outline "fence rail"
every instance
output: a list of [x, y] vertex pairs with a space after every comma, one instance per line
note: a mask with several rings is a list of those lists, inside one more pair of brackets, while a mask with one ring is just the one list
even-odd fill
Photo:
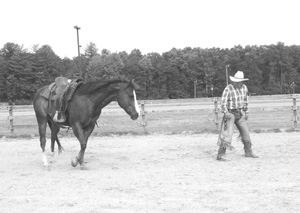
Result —
[[[220, 96], [213, 98], [176, 99], [168, 100], [151, 100], [139, 101], [142, 110], [139, 122], [137, 122], [140, 129], [145, 132], [150, 131], [158, 132], [163, 131], [171, 132], [173, 128], [178, 130], [190, 128], [194, 130], [201, 129], [217, 129], [222, 117], [220, 113]], [[292, 95], [254, 96], [250, 97], [250, 119], [248, 122], [250, 126], [255, 127], [267, 128], [272, 122], [274, 128], [297, 128], [299, 119], [298, 114], [297, 98], [298, 94]], [[33, 132], [37, 133], [37, 125], [34, 112], [32, 105], [19, 106], [14, 106], [11, 108], [6, 104], [0, 103], [0, 134], [4, 135], [9, 134], [19, 134], [22, 128], [24, 132], [30, 132], [25, 129], [34, 128]], [[128, 122], [126, 115], [115, 101], [103, 109], [99, 122], [100, 127], [103, 129], [107, 128], [111, 131], [118, 128], [123, 125], [122, 131], [126, 131], [126, 127]], [[133, 125], [130, 131], [136, 131], [138, 125]], [[125, 120], [121, 122], [118, 116]], [[180, 125], [184, 127], [179, 128]]]

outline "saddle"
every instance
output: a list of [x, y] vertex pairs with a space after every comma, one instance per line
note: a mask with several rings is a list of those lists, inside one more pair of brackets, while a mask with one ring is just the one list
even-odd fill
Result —
[[50, 113], [53, 105], [56, 111], [54, 117], [53, 115], [53, 120], [60, 123], [65, 121], [66, 119], [65, 114], [64, 114], [68, 106], [68, 103], [71, 99], [77, 87], [82, 83], [83, 83], [81, 79], [74, 79], [72, 80], [65, 77], [57, 77], [54, 82], [49, 85], [43, 92], [42, 96], [47, 98], [49, 100], [48, 103], [48, 109]]
[[57, 77], [53, 83], [49, 85], [49, 89], [52, 93], [53, 92], [58, 95], [62, 94], [67, 90], [70, 85], [72, 81], [72, 80], [65, 77]]

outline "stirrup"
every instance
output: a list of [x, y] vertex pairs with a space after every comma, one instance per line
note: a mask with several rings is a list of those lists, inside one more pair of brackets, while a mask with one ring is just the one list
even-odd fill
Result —
[[56, 111], [56, 112], [53, 118], [53, 121], [60, 123], [67, 121], [66, 120], [66, 118], [63, 112], [59, 111]]

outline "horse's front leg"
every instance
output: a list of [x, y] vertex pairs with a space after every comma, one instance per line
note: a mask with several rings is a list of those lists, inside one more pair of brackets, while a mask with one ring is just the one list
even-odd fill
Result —
[[82, 170], [86, 170], [87, 169], [85, 165], [84, 158], [85, 150], [87, 146], [88, 137], [89, 137], [93, 130], [95, 125], [92, 125], [88, 128], [84, 130], [77, 125], [76, 124], [76, 128], [72, 127], [75, 135], [78, 139], [80, 143], [81, 148], [79, 153], [78, 154], [76, 158], [71, 161], [71, 165], [74, 167], [76, 167], [78, 164], [79, 163], [81, 167]]
[[84, 159], [84, 155], [86, 147], [86, 144], [80, 144], [81, 148], [78, 154], [75, 158], [71, 160], [71, 165], [74, 167], [76, 167], [78, 164], [79, 163], [82, 170], [86, 170], [87, 169], [85, 165]]

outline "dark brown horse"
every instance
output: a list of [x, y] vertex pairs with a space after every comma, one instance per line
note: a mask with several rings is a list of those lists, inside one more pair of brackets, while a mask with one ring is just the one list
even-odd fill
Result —
[[81, 149], [79, 153], [71, 163], [74, 168], [80, 163], [81, 169], [85, 169], [84, 155], [88, 139], [93, 131], [103, 108], [113, 101], [117, 101], [120, 107], [124, 109], [126, 113], [130, 116], [132, 120], [136, 120], [139, 115], [139, 111], [135, 91], [139, 86], [134, 81], [114, 80], [97, 80], [99, 81], [84, 83], [78, 86], [68, 104], [67, 110], [65, 111], [66, 121], [62, 123], [53, 122], [53, 116], [55, 112], [54, 104], [50, 104], [48, 99], [41, 95], [41, 93], [50, 87], [46, 86], [38, 90], [34, 98], [33, 104], [39, 128], [40, 144], [42, 149], [44, 166], [49, 166], [45, 152], [46, 138], [46, 132], [47, 122], [51, 130], [51, 151], [54, 152], [54, 145], [56, 140], [58, 147], [60, 153], [62, 148], [58, 139], [57, 135], [63, 125], [71, 127], [80, 144]]

